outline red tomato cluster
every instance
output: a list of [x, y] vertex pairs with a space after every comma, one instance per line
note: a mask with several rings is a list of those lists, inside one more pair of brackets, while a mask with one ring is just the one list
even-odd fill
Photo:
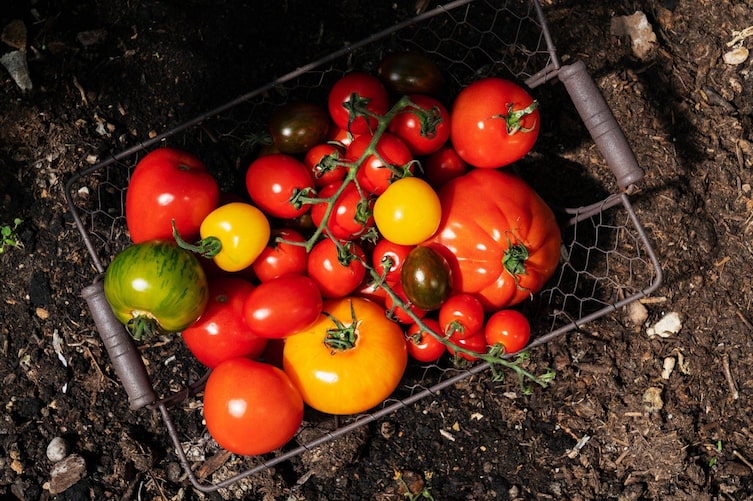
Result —
[[126, 202], [127, 223], [135, 244], [150, 239], [176, 239], [179, 246], [200, 255], [208, 280], [208, 301], [201, 317], [183, 331], [183, 340], [199, 361], [213, 369], [206, 387], [204, 409], [208, 429], [220, 445], [240, 454], [260, 454], [281, 446], [291, 438], [301, 423], [304, 403], [320, 411], [335, 414], [363, 413], [391, 395], [401, 380], [409, 355], [421, 362], [436, 362], [446, 353], [470, 361], [487, 358], [490, 345], [511, 354], [525, 348], [531, 334], [527, 319], [513, 307], [540, 290], [555, 270], [559, 257], [560, 235], [553, 213], [528, 185], [502, 167], [524, 156], [535, 142], [540, 124], [535, 102], [520, 86], [500, 78], [485, 78], [467, 86], [450, 104], [442, 101], [444, 79], [436, 65], [420, 53], [394, 54], [385, 59], [376, 75], [350, 72], [332, 85], [326, 103], [295, 102], [275, 110], [268, 123], [273, 144], [251, 162], [245, 173], [246, 194], [222, 205], [216, 183], [200, 160], [187, 153], [162, 147], [143, 158], [134, 171]]

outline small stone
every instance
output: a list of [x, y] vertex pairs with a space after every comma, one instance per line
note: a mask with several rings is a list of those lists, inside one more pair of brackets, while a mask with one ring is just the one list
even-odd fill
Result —
[[77, 454], [72, 454], [54, 464], [50, 472], [50, 482], [49, 486], [50, 494], [54, 496], [66, 490], [74, 485], [86, 475], [86, 464], [84, 458]]
[[627, 311], [627, 315], [628, 319], [633, 326], [639, 327], [643, 325], [648, 318], [648, 311], [646, 307], [639, 301], [635, 301], [626, 306]]
[[654, 53], [658, 45], [656, 36], [645, 14], [640, 11], [638, 11], [629, 16], [617, 16], [611, 19], [611, 34], [617, 36], [630, 36], [632, 52], [639, 60], [649, 60]]
[[49, 460], [54, 463], [58, 462], [62, 460], [67, 456], [68, 452], [68, 445], [66, 441], [61, 437], [55, 437], [49, 443], [46, 450], [46, 454]]
[[745, 46], [740, 46], [729, 51], [724, 54], [723, 57], [724, 62], [729, 65], [737, 65], [741, 64], [747, 60], [749, 56], [749, 51]]
[[682, 321], [679, 313], [675, 312], [670, 312], [660, 319], [655, 325], [648, 328], [646, 331], [650, 338], [657, 335], [661, 337], [666, 338], [679, 332], [682, 327]]
[[15, 51], [9, 52], [0, 57], [0, 62], [7, 70], [19, 88], [24, 91], [28, 91], [32, 89], [33, 86], [29, 75], [28, 66], [25, 53], [16, 49]]
[[658, 387], [648, 387], [644, 393], [642, 399], [644, 406], [645, 410], [650, 413], [654, 413], [657, 412], [663, 408], [663, 402], [661, 394], [662, 393], [662, 389]]

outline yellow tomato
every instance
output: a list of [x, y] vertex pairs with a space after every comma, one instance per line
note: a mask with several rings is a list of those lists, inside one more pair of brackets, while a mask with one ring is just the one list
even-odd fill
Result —
[[406, 177], [393, 182], [376, 200], [373, 211], [374, 219], [377, 228], [384, 238], [396, 244], [405, 245], [415, 245], [424, 241], [431, 237], [439, 226], [441, 218], [441, 204], [438, 196], [432, 187], [424, 180], [414, 177]]
[[271, 231], [268, 219], [260, 209], [249, 204], [240, 202], [233, 202], [219, 207], [206, 216], [200, 227], [200, 234], [203, 241], [213, 237], [220, 242], [221, 248], [217, 254], [212, 257], [216, 264], [223, 270], [231, 272], [243, 270], [252, 264], [265, 248], [269, 240]]

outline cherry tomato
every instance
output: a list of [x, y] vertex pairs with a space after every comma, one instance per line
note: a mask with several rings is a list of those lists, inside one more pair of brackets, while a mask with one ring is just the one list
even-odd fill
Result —
[[256, 336], [246, 325], [243, 319], [243, 306], [248, 296], [254, 288], [253, 284], [243, 279], [231, 277], [222, 277], [209, 280], [209, 300], [203, 313], [198, 320], [182, 331], [182, 338], [186, 345], [199, 362], [210, 368], [214, 368], [223, 361], [238, 357], [257, 358], [265, 351], [267, 339]]
[[339, 128], [336, 125], [332, 127], [331, 126], [327, 139], [329, 143], [335, 143], [339, 146], [346, 148], [350, 145], [356, 136], [352, 133], [346, 129]]
[[231, 202], [217, 208], [208, 215], [201, 224], [200, 233], [203, 243], [211, 238], [219, 241], [221, 245], [219, 252], [212, 256], [213, 261], [224, 271], [234, 272], [248, 268], [267, 246], [271, 232], [269, 222], [263, 212], [252, 205], [240, 202]]
[[494, 77], [489, 77], [477, 81], [464, 88], [456, 98], [452, 109], [451, 140], [457, 152], [467, 163], [480, 168], [495, 168], [511, 164], [526, 155], [536, 142], [540, 125], [539, 112], [535, 101], [522, 87], [511, 81]]
[[316, 144], [305, 154], [304, 163], [310, 170], [314, 177], [316, 187], [322, 187], [334, 182], [340, 181], [346, 177], [348, 170], [344, 165], [339, 165], [336, 161], [344, 159], [344, 147], [340, 147], [330, 143]]
[[409, 252], [404, 261], [401, 269], [400, 282], [406, 296], [413, 304], [422, 309], [429, 311], [437, 309], [448, 299], [452, 290], [452, 279], [449, 265], [444, 257], [430, 246], [417, 246]]
[[[362, 235], [375, 224], [371, 211], [373, 203], [372, 199], [363, 199], [354, 183], [350, 182], [345, 186], [340, 194], [335, 200], [328, 219], [327, 226], [333, 237], [339, 240], [352, 240]], [[322, 224], [328, 207], [328, 202], [319, 202], [312, 207], [311, 212], [313, 223], [317, 227]], [[333, 197], [342, 186], [342, 182], [336, 182], [319, 189], [318, 198], [325, 199]]]
[[302, 423], [304, 404], [299, 392], [285, 372], [272, 365], [243, 358], [236, 358], [221, 363], [211, 373], [205, 386], [203, 411], [208, 431], [220, 446], [235, 454], [244, 455], [259, 455], [278, 449], [291, 440]]
[[466, 173], [468, 168], [467, 164], [463, 160], [451, 146], [445, 146], [427, 157], [423, 163], [424, 170], [423, 175], [430, 185], [436, 189], [440, 187], [447, 182]]
[[332, 239], [325, 238], [315, 244], [308, 256], [308, 274], [320, 289], [323, 297], [328, 298], [344, 297], [356, 290], [362, 282], [366, 274], [366, 269], [363, 264], [365, 257], [364, 252], [360, 246], [352, 241], [342, 244], [349, 249], [350, 260], [345, 266], [341, 262], [338, 247]]
[[439, 100], [425, 95], [415, 94], [408, 97], [415, 106], [410, 106], [399, 112], [390, 122], [388, 130], [402, 139], [415, 156], [427, 155], [435, 152], [444, 146], [450, 136], [451, 120], [449, 111]]
[[[480, 331], [473, 335], [465, 338], [460, 338], [452, 335], [449, 339], [452, 345], [469, 350], [478, 354], [483, 354], [487, 352], [487, 344], [483, 331]], [[448, 345], [447, 350], [450, 354], [455, 356], [457, 352], [457, 356], [471, 362], [478, 360], [478, 358], [472, 354], [462, 352], [455, 349], [450, 345]]]
[[363, 282], [355, 290], [352, 295], [358, 297], [370, 300], [384, 307], [387, 294], [384, 288], [374, 282], [368, 274], [367, 274]]
[[482, 303], [473, 295], [465, 293], [451, 295], [443, 305], [439, 308], [439, 323], [441, 327], [441, 332], [445, 334], [454, 336], [458, 339], [466, 338], [479, 332], [484, 325], [485, 313]]
[[435, 62], [424, 53], [415, 51], [403, 51], [387, 55], [380, 63], [377, 69], [377, 75], [391, 91], [398, 95], [422, 94], [433, 95], [439, 94], [445, 82], [444, 76]]
[[[445, 353], [446, 349], [445, 344], [438, 340], [435, 335], [420, 328], [419, 325], [414, 323], [408, 329], [406, 333], [408, 353], [413, 358], [418, 361], [427, 363], [436, 361]], [[422, 322], [437, 335], [442, 335], [439, 323], [434, 319], [423, 319]]]
[[353, 72], [344, 76], [331, 87], [328, 99], [328, 108], [333, 121], [341, 129], [347, 130], [354, 134], [362, 134], [374, 131], [377, 125], [377, 119], [361, 115], [351, 116], [348, 107], [364, 108], [377, 115], [383, 115], [389, 110], [389, 99], [386, 88], [377, 77], [365, 73]]
[[386, 239], [382, 238], [376, 244], [372, 252], [372, 265], [380, 276], [384, 277], [387, 282], [395, 283], [400, 280], [400, 273], [402, 265], [408, 254], [415, 246], [396, 244]]
[[305, 152], [325, 139], [329, 131], [330, 123], [328, 112], [317, 104], [305, 101], [291, 101], [276, 109], [271, 116], [269, 123], [269, 131], [275, 145], [279, 152], [287, 154], [299, 154]]
[[306, 240], [302, 234], [296, 230], [284, 228], [279, 228], [271, 231], [271, 235], [267, 245], [252, 264], [252, 268], [258, 279], [263, 282], [291, 273], [305, 274], [307, 266], [307, 253], [304, 246], [289, 242], [304, 244]]
[[[375, 147], [376, 155], [372, 154], [367, 156], [360, 163], [356, 178], [364, 190], [376, 195], [383, 193], [394, 179], [398, 179], [414, 171], [413, 156], [405, 142], [395, 135], [386, 131], [379, 139]], [[354, 139], [346, 151], [346, 158], [355, 163], [362, 158], [370, 146], [374, 136], [367, 134], [362, 134]]]
[[207, 215], [218, 206], [220, 194], [217, 182], [200, 159], [189, 153], [171, 148], [159, 148], [149, 153], [140, 160], [131, 177], [126, 194], [125, 210], [127, 227], [132, 241], [138, 243], [154, 239], [173, 239], [172, 223], [173, 219], [180, 234], [192, 241], [198, 237], [200, 224]]
[[405, 293], [401, 284], [398, 282], [389, 286], [398, 298], [402, 304], [406, 305], [408, 309], [407, 311], [388, 294], [385, 298], [385, 308], [391, 315], [397, 321], [404, 324], [410, 324], [416, 321], [408, 314], [408, 311], [420, 319], [426, 316], [427, 311], [420, 308], [410, 302]]
[[374, 220], [377, 228], [384, 238], [394, 243], [404, 245], [415, 245], [429, 239], [438, 229], [442, 215], [442, 209], [439, 197], [432, 187], [425, 180], [415, 177], [406, 177], [393, 182], [377, 199], [374, 205]]
[[529, 343], [531, 332], [530, 323], [524, 315], [516, 310], [507, 309], [503, 309], [491, 315], [486, 324], [484, 331], [486, 343], [491, 346], [497, 344], [501, 344], [505, 349], [505, 353], [515, 353], [523, 349]]
[[243, 316], [250, 330], [258, 336], [268, 338], [284, 338], [308, 327], [316, 320], [322, 309], [322, 297], [319, 289], [312, 279], [304, 275], [289, 274], [262, 283], [250, 293], [243, 305]]
[[248, 167], [245, 180], [247, 191], [253, 202], [269, 215], [278, 218], [295, 218], [309, 210], [310, 206], [305, 204], [300, 207], [295, 207], [291, 200], [296, 191], [314, 188], [314, 179], [308, 168], [300, 161], [290, 155], [280, 154], [271, 154], [256, 159]]

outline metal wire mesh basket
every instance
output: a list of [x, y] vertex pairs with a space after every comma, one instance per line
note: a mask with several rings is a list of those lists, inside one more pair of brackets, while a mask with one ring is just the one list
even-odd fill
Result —
[[617, 192], [588, 200], [589, 193], [580, 194], [576, 208], [563, 208], [560, 200], [547, 198], [562, 220], [563, 245], [561, 266], [546, 288], [527, 306], [535, 320], [531, 347], [538, 346], [647, 295], [660, 286], [662, 275], [655, 253], [631, 205], [629, 193], [644, 175], [612, 114], [582, 63], [560, 65], [539, 1], [514, 0], [459, 0], [432, 10], [307, 65], [203, 115], [76, 173], [66, 184], [66, 197], [73, 217], [99, 276], [83, 291], [113, 367], [125, 388], [132, 410], [146, 407], [160, 411], [179, 458], [194, 488], [206, 492], [217, 490], [339, 437], [489, 368], [484, 362], [466, 369], [438, 366], [414, 367], [394, 395], [368, 414], [343, 418], [330, 425], [303, 423], [317, 432], [302, 434], [283, 452], [245, 460], [239, 473], [213, 484], [196, 475], [169, 410], [177, 403], [194, 397], [202, 388], [203, 380], [185, 383], [185, 389], [160, 397], [135, 346], [106, 303], [100, 278], [112, 256], [129, 244], [124, 213], [125, 193], [131, 171], [140, 158], [157, 146], [183, 147], [200, 156], [215, 172], [224, 188], [231, 190], [255, 152], [249, 137], [263, 128], [273, 109], [293, 98], [322, 101], [332, 83], [346, 72], [354, 70], [372, 71], [385, 54], [398, 50], [418, 49], [434, 59], [449, 79], [454, 92], [480, 77], [494, 75], [518, 80], [534, 91], [546, 82], [559, 80], [616, 180]]

